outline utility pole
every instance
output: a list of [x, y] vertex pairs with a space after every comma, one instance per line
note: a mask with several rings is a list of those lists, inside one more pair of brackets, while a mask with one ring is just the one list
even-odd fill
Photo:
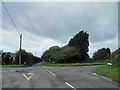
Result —
[[21, 51], [22, 39], [22, 34], [20, 34], [20, 46], [19, 53], [20, 51], [19, 58], [19, 64], [21, 64]]

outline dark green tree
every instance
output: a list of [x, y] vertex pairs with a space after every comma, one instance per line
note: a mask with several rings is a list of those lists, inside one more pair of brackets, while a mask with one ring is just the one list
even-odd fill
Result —
[[89, 37], [89, 34], [85, 31], [81, 31], [77, 34], [70, 40], [68, 45], [71, 46], [75, 47], [75, 49], [76, 47], [78, 51], [81, 59], [81, 61], [88, 60], [89, 59], [88, 50], [89, 52], [88, 48], [89, 44], [89, 39], [88, 41]]
[[[21, 50], [21, 64], [27, 63], [25, 64], [29, 65], [33, 65], [33, 64], [43, 61], [38, 57], [34, 56], [32, 53], [28, 52], [24, 51], [26, 50]], [[16, 64], [19, 64], [19, 59], [20, 51], [17, 51], [16, 54]]]
[[110, 49], [108, 48], [103, 48], [101, 49], [100, 49], [96, 52], [94, 53], [92, 59], [95, 60], [103, 60], [110, 59], [111, 53]]
[[120, 48], [118, 49], [112, 53], [110, 60], [113, 64], [115, 66], [120, 67]]
[[2, 63], [3, 65], [6, 64], [4, 65], [12, 64], [13, 59], [12, 54], [11, 52], [3, 52], [2, 55]]
[[56, 63], [60, 63], [65, 57], [65, 54], [61, 52], [60, 47], [56, 46], [53, 46], [48, 49], [50, 50], [46, 50], [43, 54], [41, 58], [43, 58], [41, 59], [47, 62], [54, 63], [52, 62]]

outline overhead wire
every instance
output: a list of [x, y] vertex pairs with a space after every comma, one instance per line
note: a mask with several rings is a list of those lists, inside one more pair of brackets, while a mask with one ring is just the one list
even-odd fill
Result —
[[1, 0], [2, 4], [4, 7], [12, 23], [16, 30], [19, 35], [20, 33], [17, 28], [17, 27], [12, 18], [4, 2]]

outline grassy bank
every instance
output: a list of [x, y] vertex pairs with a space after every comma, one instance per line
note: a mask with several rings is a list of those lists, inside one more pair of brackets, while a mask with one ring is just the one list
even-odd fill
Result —
[[118, 77], [118, 71], [120, 68], [119, 66], [119, 68], [117, 67], [112, 67], [112, 68], [107, 66], [106, 64], [105, 66], [97, 67], [95, 71], [97, 74], [111, 78], [113, 79], [111, 80], [120, 81], [120, 77]]
[[2, 67], [6, 67], [11, 68], [9, 67], [13, 68], [11, 67], [17, 67], [15, 68], [19, 67], [17, 68], [22, 67], [28, 67], [28, 65], [2, 65]]
[[92, 63], [94, 62], [90, 63], [68, 63], [64, 64], [56, 63], [55, 64], [44, 62], [46, 63], [43, 63], [44, 66], [57, 67], [72, 66], [86, 66], [99, 65], [105, 65], [107, 63], [100, 63], [96, 62]]

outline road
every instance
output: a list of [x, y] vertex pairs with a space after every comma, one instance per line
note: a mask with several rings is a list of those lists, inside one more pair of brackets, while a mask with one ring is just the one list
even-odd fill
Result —
[[[69, 67], [53, 67], [37, 66], [38, 65], [30, 67], [22, 68], [3, 68], [2, 71], [2, 87], [5, 88], [71, 88], [71, 90], [78, 90], [78, 88], [118, 88], [118, 84], [117, 83], [100, 77], [101, 76], [96, 75], [93, 73], [91, 72], [98, 66], [87, 66]], [[26, 73], [31, 73], [33, 74], [29, 80], [26, 78], [27, 76]], [[26, 77], [25, 76], [23, 75], [26, 75]]]

